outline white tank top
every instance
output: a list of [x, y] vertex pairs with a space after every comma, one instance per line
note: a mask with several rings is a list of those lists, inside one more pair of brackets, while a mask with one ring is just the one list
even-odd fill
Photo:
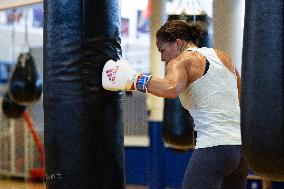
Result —
[[196, 145], [195, 148], [203, 148], [221, 145], [241, 145], [240, 122], [240, 111], [237, 86], [237, 77], [226, 68], [218, 57], [214, 49], [210, 48], [206, 48], [190, 48], [185, 50], [196, 51], [203, 55], [208, 61], [210, 63], [209, 68], [206, 74], [189, 85], [179, 96], [182, 106], [190, 112], [194, 120], [195, 128], [194, 128], [197, 133]]

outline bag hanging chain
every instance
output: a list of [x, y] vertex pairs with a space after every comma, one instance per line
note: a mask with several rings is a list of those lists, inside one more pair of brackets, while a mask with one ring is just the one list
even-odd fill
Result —
[[28, 57], [28, 53], [32, 52], [31, 51], [30, 45], [28, 37], [28, 9], [25, 9], [24, 13], [25, 27], [24, 40], [22, 48], [23, 53], [22, 56], [19, 61], [20, 61], [20, 64], [22, 68], [24, 68], [26, 64], [26, 60]]
[[29, 53], [31, 50], [29, 41], [28, 36], [28, 9], [25, 9], [24, 15], [26, 16], [24, 16], [25, 22], [25, 29], [24, 38], [23, 51], [25, 50], [25, 46], [28, 50]]

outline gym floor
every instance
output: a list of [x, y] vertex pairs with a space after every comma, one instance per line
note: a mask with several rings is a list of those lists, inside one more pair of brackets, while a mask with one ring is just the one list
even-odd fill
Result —
[[[1, 179], [0, 177], [0, 189], [46, 189], [46, 185], [44, 183], [30, 182], [25, 182], [21, 180], [15, 179]], [[262, 180], [262, 189], [271, 189], [272, 187], [272, 183], [268, 181]], [[128, 185], [127, 184], [126, 189], [148, 189], [148, 187], [146, 186], [130, 185]], [[259, 180], [260, 178], [258, 177], [252, 177], [248, 179]], [[165, 188], [168, 189], [175, 189], [173, 188]]]
[[[44, 183], [29, 182], [25, 182], [17, 180], [4, 179], [0, 179], [0, 189], [46, 189], [46, 187]], [[129, 185], [125, 188], [128, 189], [147, 189], [147, 187], [145, 186], [131, 186]]]

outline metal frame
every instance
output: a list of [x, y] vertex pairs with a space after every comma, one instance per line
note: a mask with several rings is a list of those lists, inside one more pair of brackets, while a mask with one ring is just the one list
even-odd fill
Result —
[[[17, 122], [21, 122], [21, 123], [23, 127], [23, 133], [16, 133], [16, 120], [12, 119], [11, 119], [7, 122], [9, 123], [7, 127], [3, 128], [1, 128], [0, 137], [0, 155], [1, 153], [0, 160], [0, 176], [20, 177], [26, 179], [30, 178], [29, 177], [29, 170], [33, 165], [31, 164], [35, 162], [32, 161], [34, 158], [34, 154], [32, 153], [33, 149], [30, 149], [34, 147], [31, 144], [32, 140], [30, 136], [29, 135], [28, 130], [26, 126], [24, 121], [21, 121], [17, 120]], [[16, 138], [20, 134], [21, 134], [23, 138], [23, 143], [22, 147], [23, 149], [22, 153], [23, 157], [23, 167], [21, 170], [17, 170], [17, 164], [22, 161], [17, 157], [17, 150], [18, 150]], [[7, 119], [2, 116], [1, 122], [0, 124], [4, 123], [3, 122], [3, 119]], [[3, 168], [3, 164], [8, 165], [9, 163], [9, 168], [4, 166]]]

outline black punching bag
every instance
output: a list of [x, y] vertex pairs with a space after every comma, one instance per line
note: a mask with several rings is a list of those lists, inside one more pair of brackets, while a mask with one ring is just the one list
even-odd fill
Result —
[[2, 108], [4, 115], [8, 118], [18, 118], [22, 116], [27, 106], [19, 104], [16, 102], [15, 102], [12, 100], [11, 99], [7, 91], [4, 96], [2, 102]]
[[[195, 146], [194, 127], [194, 122], [192, 117], [187, 110], [183, 108], [178, 97], [174, 99], [165, 99], [164, 111], [163, 130], [163, 139], [167, 146], [176, 150], [186, 150], [191, 149]], [[188, 15], [182, 14], [180, 15], [169, 15], [168, 20], [184, 20], [188, 22], [188, 23], [197, 21], [204, 25], [204, 28], [208, 28], [209, 22], [209, 18], [206, 14], [198, 15]], [[200, 47], [205, 46], [210, 47], [210, 38], [208, 34], [209, 33], [205, 33], [203, 38], [200, 41]]]
[[122, 103], [122, 92], [112, 92], [104, 90], [101, 85], [101, 74], [105, 62], [110, 59], [116, 60], [121, 56], [119, 0], [87, 0], [81, 1], [51, 0], [44, 2], [44, 13], [45, 19], [44, 30], [44, 113], [46, 165], [46, 183], [48, 189], [125, 189], [125, 181], [124, 152], [123, 138]]
[[178, 97], [174, 99], [165, 99], [164, 110], [164, 116], [162, 132], [163, 134], [163, 139], [166, 144], [170, 148], [181, 151], [192, 149], [194, 146], [194, 122], [192, 117], [187, 110], [183, 108]]
[[14, 71], [11, 78], [10, 85], [10, 97], [15, 101], [22, 104], [23, 103], [31, 103], [39, 100], [41, 96], [42, 90], [42, 81], [39, 77], [39, 75], [33, 58], [30, 52], [26, 52], [28, 53], [22, 53], [19, 55], [15, 70]]
[[242, 78], [241, 113], [241, 126], [242, 140], [245, 158], [250, 166], [256, 174], [268, 179], [276, 181], [284, 181], [284, 126], [283, 117], [284, 113], [283, 86], [284, 82], [283, 65], [283, 1], [279, 0], [272, 1], [268, 0], [259, 1], [255, 0], [245, 2], [245, 19], [243, 49]]

